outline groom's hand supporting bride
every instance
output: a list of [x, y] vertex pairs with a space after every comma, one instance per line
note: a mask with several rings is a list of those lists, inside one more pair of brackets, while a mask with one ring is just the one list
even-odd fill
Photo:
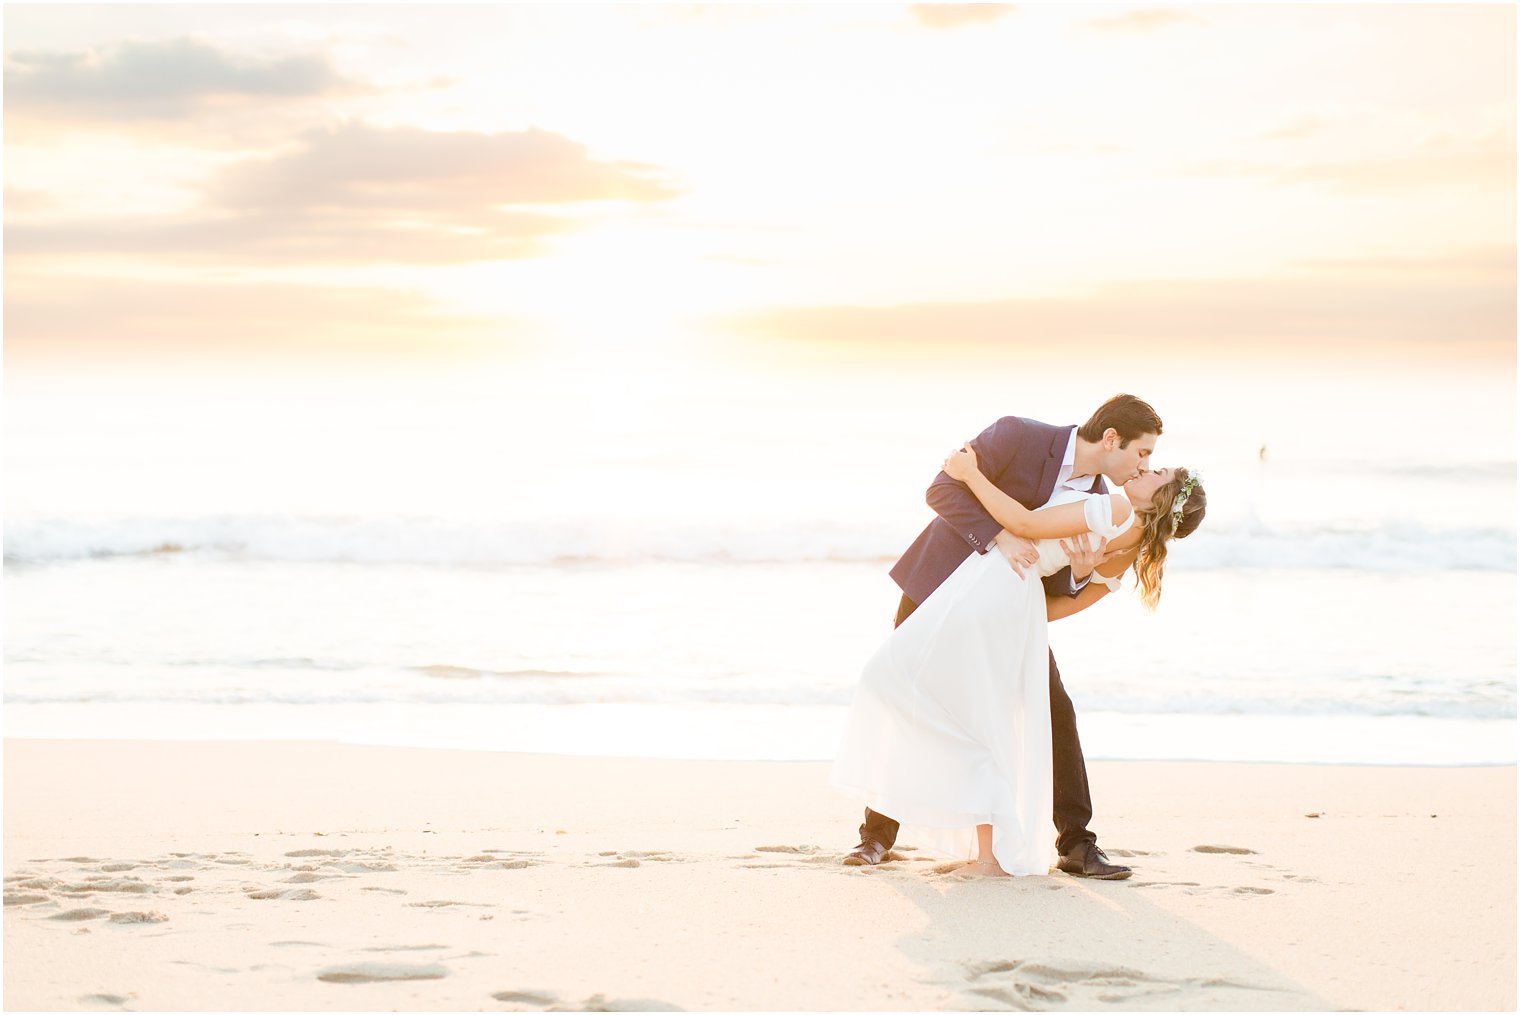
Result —
[[[1093, 544], [1089, 533], [1083, 533], [1060, 542], [1068, 557], [1072, 583], [1079, 587], [1099, 565], [1113, 559], [1119, 551], [1107, 551], [1107, 540], [1101, 537]], [[1038, 548], [1033, 541], [1002, 530], [994, 538], [994, 543], [1016, 573], [1023, 577], [1025, 567], [1033, 566], [1038, 561]]]
[[[1121, 549], [1102, 549], [1105, 540], [1101, 540], [1098, 548], [1068, 547], [1074, 577], [1080, 574], [1079, 582], [1094, 571], [1109, 577], [1119, 577], [1128, 569], [1136, 554], [1135, 548]], [[1102, 582], [1094, 581], [1082, 588], [1075, 597], [1047, 597], [1047, 620], [1051, 622], [1073, 616], [1110, 594], [1109, 586]]]
[[1073, 582], [1080, 584], [1102, 563], [1112, 558], [1119, 551], [1106, 551], [1107, 539], [1100, 537], [1094, 545], [1090, 541], [1090, 534], [1083, 533], [1065, 540], [1061, 540], [1060, 545], [1068, 556]]
[[1038, 561], [1038, 549], [1033, 541], [1013, 534], [1001, 529], [994, 538], [994, 544], [1003, 555], [1013, 570], [1023, 578], [1024, 568], [1032, 566]]

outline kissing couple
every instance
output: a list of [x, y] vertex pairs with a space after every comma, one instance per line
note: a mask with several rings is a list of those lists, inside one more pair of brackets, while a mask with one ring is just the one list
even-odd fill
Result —
[[[947, 459], [926, 494], [936, 515], [890, 572], [903, 591], [894, 631], [866, 665], [853, 699], [843, 742], [829, 784], [867, 805], [860, 844], [843, 862], [871, 866], [887, 857], [904, 823], [931, 849], [968, 861], [959, 872], [991, 876], [1046, 874], [1050, 871], [1047, 821], [1054, 818], [1059, 870], [1078, 877], [1129, 878], [1131, 868], [1111, 863], [1088, 828], [1093, 809], [1073, 707], [1048, 644], [1047, 623], [1079, 612], [1120, 587], [1120, 576], [1132, 566], [1142, 604], [1155, 609], [1169, 540], [1193, 533], [1205, 517], [1206, 495], [1196, 471], [1148, 468], [1163, 426], [1153, 407], [1130, 394], [1110, 398], [1081, 426], [1055, 426], [1015, 416], [1003, 417]], [[1124, 492], [1110, 493], [1105, 478]]]

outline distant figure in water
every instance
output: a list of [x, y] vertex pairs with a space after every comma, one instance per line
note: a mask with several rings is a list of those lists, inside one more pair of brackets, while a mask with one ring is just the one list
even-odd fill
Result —
[[1267, 456], [1267, 448], [1264, 443], [1259, 450], [1259, 459], [1264, 461]]

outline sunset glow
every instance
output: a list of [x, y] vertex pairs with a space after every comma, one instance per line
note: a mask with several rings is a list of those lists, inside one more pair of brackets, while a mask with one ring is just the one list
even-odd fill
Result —
[[757, 341], [890, 349], [929, 338], [928, 319], [959, 321], [953, 340], [985, 346], [1038, 337], [1105, 340], [1132, 324], [1182, 346], [1219, 340], [1349, 344], [1415, 353], [1435, 342], [1486, 359], [1513, 355], [1515, 13], [1508, 7], [737, 6], [173, 7], [11, 5], [5, 13], [7, 351], [28, 361], [78, 347], [143, 356], [412, 355], [429, 349], [617, 355], [646, 343], [721, 349]]

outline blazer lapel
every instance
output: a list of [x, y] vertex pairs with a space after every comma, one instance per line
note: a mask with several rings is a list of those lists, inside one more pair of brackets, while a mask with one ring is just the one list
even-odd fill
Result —
[[1066, 427], [1058, 431], [1050, 447], [1048, 456], [1042, 467], [1041, 477], [1037, 495], [1037, 503], [1031, 507], [1041, 507], [1049, 501], [1053, 492], [1073, 427]]

